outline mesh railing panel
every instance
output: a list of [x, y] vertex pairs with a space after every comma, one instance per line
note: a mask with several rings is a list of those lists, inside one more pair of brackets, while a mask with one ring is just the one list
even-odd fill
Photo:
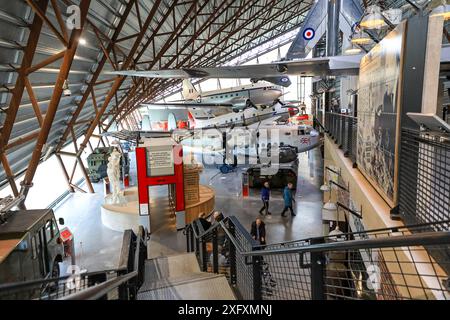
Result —
[[303, 255], [297, 254], [282, 254], [278, 255], [271, 255], [262, 257], [261, 270], [261, 290], [263, 300], [311, 300], [311, 285], [310, 254]]
[[[407, 247], [337, 251], [331, 252], [326, 254], [327, 261], [325, 275], [325, 295], [327, 299], [335, 300], [348, 299], [391, 300], [419, 299], [432, 300], [450, 300], [450, 294], [445, 284], [448, 277], [442, 266], [443, 262], [448, 267], [450, 260], [442, 261], [438, 264], [429, 254], [424, 247]], [[432, 248], [436, 250], [449, 249], [441, 246], [435, 246]]]
[[[243, 300], [254, 300], [254, 283], [253, 264], [251, 263], [252, 259], [247, 259], [239, 253], [236, 253], [236, 283], [235, 285], [239, 292]], [[244, 233], [236, 232], [235, 237], [239, 245], [239, 250], [242, 252], [252, 251], [253, 247]]]
[[[399, 202], [399, 210], [404, 218], [406, 223], [411, 224], [433, 222], [441, 221], [450, 219], [450, 140], [444, 141], [441, 136], [434, 136], [430, 134], [422, 134], [416, 131], [408, 130], [402, 130], [402, 143], [400, 161]], [[448, 224], [442, 226], [445, 230], [449, 228]]]
[[85, 275], [81, 274], [54, 280], [52, 279], [42, 281], [38, 281], [34, 284], [31, 283], [25, 286], [12, 286], [10, 290], [7, 288], [0, 290], [0, 300], [56, 300], [81, 291], [104, 281], [117, 277], [118, 275], [116, 271], [110, 271], [112, 272]]
[[[418, 246], [405, 244], [404, 237], [419, 233], [426, 235], [435, 230], [448, 230], [449, 221], [445, 221], [402, 227], [357, 232], [331, 236], [261, 246], [257, 246], [236, 218], [232, 217], [225, 224], [228, 231], [223, 245], [218, 246], [218, 255], [224, 255], [223, 259], [217, 258], [219, 265], [218, 272], [221, 273], [221, 260], [227, 273], [230, 284], [236, 291], [240, 299], [249, 300], [302, 300], [321, 299], [338, 300], [345, 299], [402, 300], [409, 299], [448, 300], [450, 281], [448, 274], [450, 267], [450, 241], [447, 235], [436, 245]], [[351, 245], [356, 241], [367, 240], [392, 240], [401, 240], [397, 247], [388, 247], [382, 246], [373, 248], [360, 243], [357, 247]], [[331, 249], [312, 252], [308, 250], [312, 244], [328, 244], [336, 241], [345, 243], [345, 249], [331, 251]], [[208, 271], [213, 272], [213, 255], [209, 255]], [[280, 250], [275, 254], [264, 254], [269, 250]], [[257, 254], [245, 257], [247, 252], [252, 252]], [[304, 250], [301, 254], [292, 249]], [[435, 253], [441, 254], [438, 260]], [[208, 239], [215, 240], [209, 234]], [[289, 253], [282, 250], [292, 250]]]

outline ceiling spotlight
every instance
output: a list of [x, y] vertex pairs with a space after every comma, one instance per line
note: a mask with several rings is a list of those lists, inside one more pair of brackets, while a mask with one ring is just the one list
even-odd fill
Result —
[[354, 44], [352, 43], [350, 43], [350, 44], [344, 51], [345, 54], [350, 55], [357, 54], [361, 53], [362, 50]]
[[381, 13], [381, 10], [379, 6], [375, 5], [372, 5], [367, 8], [367, 12], [360, 24], [361, 27], [365, 29], [380, 29], [386, 26], [387, 25]]
[[63, 84], [62, 89], [63, 89], [63, 93], [65, 96], [69, 96], [71, 95], [71, 91], [69, 87], [68, 80], [66, 79]]
[[79, 38], [79, 44], [85, 46], [87, 43], [86, 39], [82, 38]]
[[373, 40], [366, 34], [361, 31], [352, 36], [351, 43], [356, 44], [365, 45], [372, 44], [373, 42]]
[[432, 17], [439, 16], [443, 16], [444, 18], [444, 20], [446, 20], [450, 19], [450, 5], [448, 5], [447, 6], [446, 1], [442, 1], [442, 4], [438, 6], [434, 9], [432, 10], [431, 15]]
[[330, 199], [328, 202], [324, 204], [323, 209], [331, 211], [333, 211], [337, 210], [337, 206], [333, 201], [332, 203]]

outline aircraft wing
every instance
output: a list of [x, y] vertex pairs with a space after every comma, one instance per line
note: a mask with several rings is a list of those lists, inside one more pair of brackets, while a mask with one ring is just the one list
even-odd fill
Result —
[[[353, 74], [358, 74], [360, 61], [363, 55], [352, 55], [350, 56], [343, 56], [305, 59], [289, 61], [283, 61], [266, 64], [230, 66], [209, 67], [170, 69], [143, 71], [130, 70], [109, 72], [110, 74], [152, 78], [181, 78], [185, 79], [190, 78], [249, 78], [259, 80], [289, 75], [317, 76]], [[286, 76], [285, 79], [290, 80]]]
[[174, 102], [160, 103], [145, 103], [146, 102], [142, 103], [142, 105], [143, 106], [149, 107], [151, 109], [172, 109], [193, 108], [210, 108], [227, 107], [231, 108], [235, 105], [231, 104], [221, 104], [205, 103], [185, 102], [187, 103], [182, 102], [178, 103]]

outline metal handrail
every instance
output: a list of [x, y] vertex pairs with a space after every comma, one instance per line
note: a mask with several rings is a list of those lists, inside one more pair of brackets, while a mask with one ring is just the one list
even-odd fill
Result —
[[[122, 248], [120, 267], [115, 269], [110, 269], [78, 274], [75, 275], [71, 274], [55, 278], [51, 278], [34, 280], [23, 282], [0, 284], [0, 292], [7, 291], [12, 292], [19, 292], [23, 290], [39, 287], [45, 287], [46, 285], [58, 283], [69, 279], [75, 276], [81, 279], [89, 279], [95, 277], [93, 276], [110, 274], [114, 273], [118, 275], [117, 277], [95, 285], [91, 287], [79, 289], [79, 291], [60, 298], [65, 300], [72, 299], [84, 299], [88, 297], [91, 299], [105, 295], [105, 291], [110, 291], [114, 289], [135, 277], [138, 276], [139, 260], [141, 241], [144, 241], [146, 235], [144, 228], [140, 226], [138, 234], [136, 237], [136, 247], [134, 259], [134, 270], [120, 276], [120, 274], [128, 271], [127, 259], [123, 257], [124, 249]], [[129, 247], [131, 244], [131, 236], [128, 242], [127, 241]], [[124, 253], [128, 256], [128, 252]]]
[[139, 275], [139, 268], [140, 246], [141, 242], [146, 237], [144, 228], [140, 225], [136, 240], [136, 246], [134, 258], [134, 270], [126, 274], [93, 286], [62, 298], [61, 300], [93, 300], [98, 299], [123, 284]]
[[138, 271], [135, 270], [127, 274], [108, 280], [104, 282], [74, 293], [64, 297], [58, 300], [95, 300], [100, 298], [104, 296], [108, 293], [117, 288], [121, 285], [136, 277], [138, 275]]
[[[301, 239], [268, 244], [266, 245], [258, 245], [256, 240], [251, 237], [247, 230], [244, 229], [235, 216], [228, 216], [224, 220], [217, 224], [213, 224], [209, 229], [198, 235], [194, 227], [193, 229], [194, 235], [196, 239], [201, 238], [217, 227], [221, 226], [227, 234], [231, 241], [236, 241], [234, 237], [228, 229], [225, 223], [227, 220], [231, 220], [234, 222], [235, 226], [239, 228], [242, 234], [249, 236], [249, 240], [254, 241], [257, 246], [265, 252], [271, 251], [263, 248], [278, 245], [282, 246], [288, 244], [305, 242], [303, 243], [310, 243], [315, 241], [313, 240], [324, 239], [325, 241], [328, 239], [336, 239], [336, 236], [327, 236], [313, 237]], [[406, 226], [401, 226], [385, 228], [374, 229], [362, 231], [353, 232], [342, 234], [348, 236], [355, 236], [363, 234], [368, 234], [369, 231], [371, 234], [385, 232], [398, 232], [402, 229], [405, 229], [405, 231], [411, 231], [412, 229], [428, 227], [439, 224], [443, 224], [448, 223], [450, 224], [450, 220], [445, 220], [445, 221], [425, 223]], [[433, 232], [431, 233], [435, 234], [438, 232]], [[193, 223], [198, 221], [196, 219]], [[425, 234], [425, 232], [419, 234]]]
[[[50, 283], [54, 283], [60, 281], [66, 280], [74, 275], [66, 275], [56, 278], [52, 278], [33, 280], [22, 282], [15, 282], [3, 284], [0, 285], [0, 291], [7, 290], [12, 288], [17, 289], [24, 288], [35, 285], [39, 284], [44, 285]], [[113, 273], [117, 273], [121, 272], [126, 271], [126, 268], [118, 268], [116, 269], [110, 269], [86, 273], [82, 273], [78, 275], [83, 278], [90, 277], [101, 274]]]
[[[300, 247], [283, 248], [275, 249], [263, 249], [267, 246], [260, 246], [258, 250], [246, 251], [241, 251], [236, 239], [226, 225], [226, 221], [236, 217], [232, 216], [227, 218], [212, 226], [197, 238], [200, 238], [219, 226], [223, 228], [228, 237], [235, 247], [239, 254], [246, 256], [256, 256], [282, 254], [310, 252], [321, 252], [341, 250], [381, 248], [391, 247], [412, 246], [420, 246], [444, 244], [450, 244], [450, 231], [426, 232], [398, 237], [392, 237], [357, 240], [350, 240], [327, 243], [315, 244], [311, 244]], [[301, 240], [296, 240], [291, 242], [301, 242], [310, 243], [317, 239], [338, 239], [340, 236], [329, 236], [325, 237], [318, 237]], [[370, 230], [371, 232], [388, 231], [395, 232], [402, 227], [395, 227], [391, 228], [387, 228], [374, 230]], [[431, 223], [412, 226], [409, 228], [432, 225]], [[360, 234], [366, 232], [353, 232], [344, 235], [351, 235]], [[249, 232], [242, 230], [244, 234]], [[288, 242], [278, 243], [282, 245]], [[241, 226], [238, 222], [237, 226]], [[253, 238], [250, 239], [256, 242]]]
[[391, 237], [370, 239], [358, 240], [336, 241], [337, 242], [318, 244], [311, 244], [306, 246], [289, 248], [241, 252], [242, 255], [247, 256], [257, 256], [283, 254], [297, 253], [314, 252], [342, 251], [347, 250], [369, 249], [376, 248], [387, 248], [407, 246], [422, 246], [446, 244], [450, 244], [450, 231], [443, 231], [441, 232], [431, 232], [409, 235], [405, 235], [401, 237]]
[[[297, 299], [299, 298], [326, 299], [327, 295], [340, 294], [333, 291], [333, 284], [339, 275], [334, 274], [339, 271], [332, 263], [342, 263], [348, 259], [348, 263], [373, 263], [372, 250], [378, 250], [381, 254], [378, 260], [382, 267], [384, 262], [383, 254], [386, 250], [394, 252], [398, 265], [405, 262], [396, 256], [401, 251], [411, 254], [411, 250], [435, 250], [444, 246], [448, 248], [450, 244], [450, 230], [440, 231], [431, 231], [425, 227], [434, 224], [421, 224], [424, 228], [423, 232], [410, 234], [405, 232], [414, 230], [414, 226], [405, 226], [357, 232], [352, 234], [366, 234], [370, 237], [350, 237], [351, 233], [331, 236], [306, 239], [298, 246], [290, 247], [284, 246], [272, 248], [265, 246], [252, 245], [256, 242], [235, 216], [229, 216], [202, 233], [200, 241], [211, 238], [213, 246], [213, 255], [210, 259], [211, 269], [207, 268], [208, 258], [205, 259], [205, 245], [196, 244], [195, 249], [202, 271], [210, 270], [215, 273], [224, 273], [229, 281], [245, 299], [279, 299], [285, 297]], [[229, 268], [223, 270], [219, 269], [218, 237], [213, 233], [219, 226], [223, 229], [226, 236]], [[394, 285], [390, 271], [382, 269], [380, 274], [382, 283], [390, 286]], [[187, 229], [193, 240], [196, 220], [190, 226], [193, 230]], [[286, 277], [285, 272], [297, 275], [290, 279], [296, 283], [291, 284]], [[438, 275], [435, 270], [434, 275], [442, 281], [449, 281], [444, 277]], [[346, 259], [338, 255], [333, 257], [333, 253], [346, 253]], [[434, 289], [442, 292], [446, 291], [445, 286]], [[188, 251], [193, 248], [193, 243], [188, 241]], [[420, 276], [429, 276], [433, 272], [423, 274], [417, 271]], [[372, 237], [374, 231], [387, 232], [376, 235]], [[399, 284], [401, 286], [414, 287], [410, 284]], [[341, 288], [346, 289], [346, 284], [340, 284]], [[429, 257], [431, 265], [435, 258]], [[349, 277], [345, 276], [342, 278], [352, 281]], [[367, 254], [369, 249], [369, 256], [365, 257], [362, 253]], [[422, 289], [426, 291], [426, 286], [422, 284]], [[409, 297], [397, 293], [399, 297]], [[402, 275], [406, 275], [405, 271], [400, 271]], [[361, 254], [360, 258], [352, 256]], [[252, 239], [250, 243], [244, 239]], [[415, 264], [414, 258], [410, 263]], [[299, 290], [294, 294], [293, 289]], [[347, 284], [350, 291], [351, 284]], [[398, 237], [397, 232], [403, 235]]]

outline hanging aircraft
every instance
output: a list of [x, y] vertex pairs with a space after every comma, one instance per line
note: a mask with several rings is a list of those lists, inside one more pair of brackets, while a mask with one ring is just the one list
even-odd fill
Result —
[[228, 107], [236, 110], [240, 110], [257, 105], [273, 105], [275, 101], [283, 95], [282, 88], [268, 83], [264, 83], [245, 85], [223, 89], [202, 92], [198, 92], [193, 85], [188, 79], [183, 79], [182, 94], [183, 100], [160, 103], [145, 103], [141, 104], [150, 108], [158, 109], [165, 108], [169, 109], [180, 108], [209, 108]]
[[263, 80], [283, 86], [287, 87], [291, 84], [288, 75], [298, 75], [306, 77], [319, 77], [345, 75], [358, 75], [360, 61], [363, 55], [350, 55], [346, 56], [336, 56], [295, 60], [291, 61], [280, 61], [266, 64], [229, 66], [187, 68], [175, 69], [167, 69], [143, 71], [137, 70], [126, 70], [109, 72], [109, 74], [128, 76], [152, 78], [177, 78], [181, 79], [200, 78], [248, 78], [254, 83]]

